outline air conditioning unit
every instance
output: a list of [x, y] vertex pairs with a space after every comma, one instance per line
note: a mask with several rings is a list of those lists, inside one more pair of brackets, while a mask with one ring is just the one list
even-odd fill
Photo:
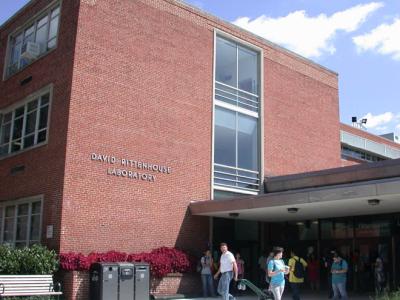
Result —
[[34, 59], [38, 57], [40, 53], [40, 45], [37, 43], [31, 42], [27, 42], [23, 44], [21, 50], [21, 57], [27, 59]]

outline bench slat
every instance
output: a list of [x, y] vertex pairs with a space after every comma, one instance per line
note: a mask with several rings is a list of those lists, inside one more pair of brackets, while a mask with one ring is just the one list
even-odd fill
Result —
[[0, 296], [23, 296], [40, 295], [62, 295], [62, 292], [40, 292], [30, 293], [14, 292], [10, 293], [4, 292], [6, 293], [0, 294]]
[[[0, 297], [9, 296], [17, 296], [52, 295], [62, 295], [62, 291], [54, 291], [53, 279], [53, 275], [0, 275]], [[4, 287], [4, 294], [3, 292]]]

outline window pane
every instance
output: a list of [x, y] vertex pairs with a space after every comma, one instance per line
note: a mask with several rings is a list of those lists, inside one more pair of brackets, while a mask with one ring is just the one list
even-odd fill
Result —
[[237, 48], [235, 44], [218, 37], [217, 39], [216, 60], [216, 80], [218, 81], [237, 88], [237, 58], [236, 51], [237, 53]]
[[0, 145], [7, 143], [10, 141], [10, 136], [11, 124], [9, 123], [5, 125], [4, 124], [1, 128], [0, 139]]
[[41, 202], [40, 201], [32, 203], [32, 214], [40, 214], [41, 212]]
[[35, 215], [31, 217], [31, 223], [30, 236], [30, 240], [39, 240], [40, 226], [40, 215]]
[[0, 157], [5, 156], [7, 154], [8, 154], [9, 145], [8, 144], [6, 145], [0, 146]]
[[60, 11], [60, 7], [58, 7], [54, 9], [51, 14], [51, 18], [55, 18], [53, 17], [59, 15]]
[[34, 134], [24, 137], [24, 149], [31, 147], [34, 145]]
[[15, 215], [15, 206], [10, 206], [6, 207], [5, 217], [14, 217]]
[[49, 94], [46, 94], [42, 96], [41, 99], [41, 106], [43, 106], [49, 103]]
[[16, 118], [23, 115], [25, 110], [25, 106], [22, 106], [18, 108], [15, 110], [15, 118]]
[[33, 35], [34, 31], [34, 25], [31, 25], [30, 27], [26, 29], [24, 35], [24, 36], [25, 41], [27, 37], [31, 35]]
[[45, 141], [46, 139], [46, 135], [47, 131], [45, 130], [44, 130], [40, 132], [39, 131], [37, 143], [40, 143]]
[[247, 116], [242, 114], [238, 114], [238, 167], [240, 168], [252, 170], [258, 170], [258, 136], [257, 119], [252, 117]]
[[49, 41], [47, 46], [49, 50], [50, 49], [52, 48], [55, 47], [56, 43], [56, 38], [53, 39]]
[[241, 89], [254, 94], [258, 94], [258, 56], [256, 52], [250, 50], [245, 48], [239, 47], [238, 52], [238, 79], [239, 89]]
[[26, 123], [25, 128], [25, 135], [27, 135], [33, 132], [34, 132], [36, 124], [36, 115], [37, 115], [36, 111], [34, 111], [27, 115]]
[[34, 100], [28, 103], [27, 109], [28, 107], [28, 112], [29, 112], [36, 109], [37, 108], [38, 100], [36, 100], [38, 99]]
[[28, 215], [29, 211], [29, 205], [27, 202], [26, 204], [22, 204], [18, 206], [18, 216], [23, 216]]
[[11, 121], [12, 117], [12, 112], [11, 112], [9, 113], [8, 113], [4, 115], [4, 119], [3, 123], [6, 123]]
[[27, 230], [28, 220], [28, 216], [23, 216], [25, 217], [18, 217], [17, 220], [17, 225], [16, 240], [19, 241], [26, 241], [27, 239]]
[[0, 241], [1, 239], [2, 233], [2, 229], [3, 221], [2, 223], [3, 219], [3, 209], [4, 208], [0, 207]]
[[12, 144], [11, 148], [11, 152], [17, 152], [17, 151], [21, 150], [22, 146], [22, 143], [20, 138], [19, 140], [13, 141]]
[[21, 117], [15, 120], [14, 121], [13, 136], [13, 140], [20, 138], [22, 136], [23, 118]]
[[220, 108], [216, 108], [215, 115], [215, 163], [220, 164], [236, 167], [236, 113], [228, 110]]
[[43, 17], [38, 21], [37, 29], [38, 28], [42, 27], [47, 23], [48, 19], [48, 15], [47, 15]]
[[51, 20], [50, 24], [49, 35], [49, 39], [50, 39], [54, 38], [57, 34], [58, 28], [58, 21], [59, 17], [55, 17], [55, 18]]
[[14, 218], [5, 218], [4, 227], [4, 236], [3, 241], [7, 243], [12, 243], [14, 238]]
[[18, 64], [20, 58], [20, 54], [21, 48], [22, 43], [18, 43], [14, 45], [12, 51], [10, 65]]
[[47, 127], [48, 113], [48, 106], [44, 107], [43, 106], [40, 110], [39, 127], [39, 129], [42, 129]]
[[44, 53], [47, 49], [47, 26], [44, 26], [40, 28], [39, 27], [36, 33], [36, 44], [37, 42], [40, 46], [40, 53]]

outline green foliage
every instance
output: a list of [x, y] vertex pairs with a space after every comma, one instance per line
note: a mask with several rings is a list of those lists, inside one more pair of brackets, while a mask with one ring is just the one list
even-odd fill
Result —
[[39, 275], [52, 274], [59, 269], [58, 268], [59, 263], [57, 257], [57, 255], [54, 250], [50, 250], [43, 246], [39, 245], [35, 245], [19, 249], [14, 249], [0, 244], [0, 274], [15, 275]]
[[400, 300], [400, 290], [398, 291], [392, 292], [386, 295], [380, 297], [375, 300]]

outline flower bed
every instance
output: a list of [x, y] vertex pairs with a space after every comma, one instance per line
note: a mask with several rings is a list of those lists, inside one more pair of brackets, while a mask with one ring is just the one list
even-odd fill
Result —
[[67, 271], [85, 271], [89, 270], [91, 264], [97, 262], [145, 262], [150, 264], [151, 275], [157, 278], [161, 278], [170, 273], [185, 273], [193, 270], [193, 261], [188, 254], [175, 248], [161, 247], [162, 248], [155, 249], [148, 253], [130, 254], [122, 252], [111, 251], [104, 253], [93, 252], [87, 255], [84, 255], [80, 253], [60, 253], [60, 268]]

